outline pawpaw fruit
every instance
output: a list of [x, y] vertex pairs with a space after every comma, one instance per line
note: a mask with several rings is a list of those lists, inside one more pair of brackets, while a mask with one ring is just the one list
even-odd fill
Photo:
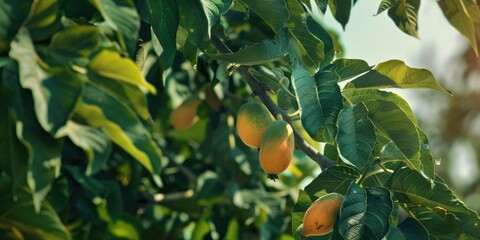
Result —
[[173, 127], [173, 129], [178, 130], [184, 130], [189, 128], [198, 120], [197, 113], [198, 106], [199, 106], [201, 102], [200, 99], [196, 98], [195, 96], [184, 101], [180, 106], [173, 110], [170, 116], [170, 122]]
[[252, 101], [241, 106], [238, 112], [236, 125], [238, 134], [241, 140], [247, 145], [251, 147], [259, 148], [262, 141], [264, 135], [268, 127], [274, 120], [272, 116], [268, 111], [262, 104], [258, 102]]
[[343, 195], [336, 193], [330, 193], [321, 197], [312, 203], [305, 213], [303, 221], [303, 225], [302, 236], [308, 237], [309, 236], [318, 236], [327, 234], [333, 231], [333, 228], [337, 218], [342, 203], [344, 199]]
[[260, 144], [259, 158], [261, 166], [271, 179], [279, 178], [276, 175], [287, 169], [290, 163], [293, 154], [294, 146], [294, 136], [292, 127], [284, 121], [276, 120], [268, 127], [263, 138], [261, 145]]

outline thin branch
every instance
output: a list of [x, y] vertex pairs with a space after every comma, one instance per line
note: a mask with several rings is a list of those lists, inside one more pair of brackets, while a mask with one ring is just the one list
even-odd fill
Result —
[[156, 203], [160, 203], [171, 202], [186, 199], [192, 198], [194, 194], [194, 191], [190, 189], [184, 192], [178, 192], [163, 194], [165, 193], [159, 193], [154, 195], [154, 200]]
[[[266, 92], [267, 91], [267, 87], [261, 84], [250, 72], [248, 67], [244, 66], [239, 66], [238, 70], [252, 90], [253, 94], [259, 97], [264, 104], [272, 114], [274, 116], [281, 115], [285, 121], [291, 124], [291, 120], [288, 116], [286, 112], [279, 108], [268, 95]], [[294, 131], [295, 145], [297, 149], [301, 150], [310, 158], [314, 161], [320, 166], [322, 170], [330, 166], [336, 165], [334, 161], [321, 154], [314, 148], [295, 130]], [[226, 44], [216, 35], [212, 34], [211, 43], [222, 53], [230, 53], [232, 52]]]

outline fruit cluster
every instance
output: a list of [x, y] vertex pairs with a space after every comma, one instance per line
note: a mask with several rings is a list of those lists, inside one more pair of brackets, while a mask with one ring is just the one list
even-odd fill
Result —
[[238, 112], [236, 125], [239, 136], [244, 143], [251, 147], [259, 148], [259, 158], [262, 169], [266, 172], [269, 178], [273, 180], [279, 177], [276, 175], [286, 170], [290, 164], [294, 148], [294, 136], [292, 127], [283, 120], [275, 120], [265, 107], [265, 106], [258, 102], [252, 101], [241, 106]]

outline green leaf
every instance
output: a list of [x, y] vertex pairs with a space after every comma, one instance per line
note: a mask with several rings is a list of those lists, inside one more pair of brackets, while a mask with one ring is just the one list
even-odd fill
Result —
[[221, 15], [225, 13], [229, 8], [232, 3], [232, 0], [200, 0], [207, 19], [208, 27], [208, 35], [210, 38], [211, 34], [211, 30], [219, 20]]
[[148, 14], [148, 19], [151, 26], [163, 49], [161, 56], [163, 63], [166, 68], [170, 67], [173, 62], [175, 56], [176, 50], [176, 35], [179, 23], [179, 14], [177, 5], [177, 1], [173, 0], [165, 0], [161, 1], [155, 0], [146, 0], [145, 2], [146, 10]]
[[[423, 172], [429, 179], [434, 179], [434, 175], [435, 161], [429, 148], [429, 143], [428, 138], [424, 132], [424, 131], [419, 128], [418, 122], [413, 112], [407, 102], [401, 97], [397, 94], [389, 92], [382, 91], [377, 89], [361, 89], [359, 90], [351, 88], [343, 91], [343, 95], [347, 98], [354, 104], [357, 104], [361, 102], [365, 102], [376, 99], [383, 100], [395, 103], [417, 127], [417, 131], [419, 135], [420, 145], [420, 150], [419, 155], [415, 156], [412, 161], [419, 161], [423, 168]], [[404, 156], [401, 154], [394, 155], [390, 154], [385, 155], [386, 156], [398, 156], [397, 160], [398, 159], [402, 161], [404, 160]]]
[[412, 68], [406, 65], [403, 61], [397, 60], [392, 60], [378, 64], [374, 69], [350, 82], [346, 87], [347, 88], [367, 89], [376, 88], [426, 88], [435, 89], [448, 94], [451, 94], [437, 83], [431, 72], [425, 69]]
[[98, 27], [90, 25], [74, 25], [66, 28], [56, 33], [52, 38], [50, 45], [50, 47], [54, 49], [69, 52], [67, 53], [77, 54], [81, 56], [87, 57], [93, 52], [98, 49], [100, 43], [100, 39], [101, 35]]
[[408, 117], [418, 127], [418, 122], [415, 115], [411, 109], [408, 103], [399, 95], [395, 93], [383, 91], [378, 89], [365, 89], [347, 88], [342, 91], [342, 95], [347, 98], [353, 104], [357, 104], [362, 102], [366, 102], [372, 100], [382, 100], [392, 102], [396, 104]]
[[457, 233], [458, 229], [452, 225], [449, 225], [449, 223], [430, 209], [415, 205], [408, 205], [407, 209], [410, 215], [415, 219], [425, 228], [428, 233], [429, 239], [435, 240], [439, 240], [460, 239]]
[[324, 53], [324, 57], [320, 65], [320, 69], [324, 67], [332, 62], [336, 54], [336, 43], [332, 37], [333, 34], [332, 34], [319, 23], [315, 20], [309, 15], [306, 20], [307, 24], [308, 30], [319, 39], [324, 44], [323, 49]]
[[32, 0], [4, 0], [0, 2], [0, 53], [1, 53], [9, 48], [10, 43], [15, 37], [18, 31], [29, 14], [31, 6], [33, 2]]
[[[407, 240], [407, 239], [401, 231], [401, 230], [394, 226], [390, 226], [390, 228], [387, 234], [382, 240]], [[425, 239], [428, 239], [428, 235], [426, 237]]]
[[60, 134], [63, 135], [68, 136], [71, 141], [76, 145], [84, 150], [88, 160], [88, 163], [86, 171], [86, 175], [91, 175], [96, 173], [100, 171], [106, 164], [109, 158], [112, 151], [112, 144], [106, 133], [101, 129], [83, 125], [73, 121], [68, 121], [65, 127], [62, 129]]
[[387, 183], [387, 185], [394, 194], [395, 197], [399, 202], [408, 204], [409, 213], [416, 206], [429, 209], [418, 209], [414, 217], [422, 223], [430, 233], [429, 227], [424, 224], [420, 215], [425, 214], [429, 215], [434, 214], [431, 210], [438, 210], [437, 216], [441, 212], [441, 217], [452, 218], [454, 214], [456, 219], [448, 221], [458, 221], [463, 232], [478, 238], [480, 238], [480, 218], [476, 212], [468, 208], [461, 202], [441, 179], [435, 179], [434, 186], [416, 171], [406, 168], [402, 168], [393, 173]]
[[[152, 140], [150, 134], [133, 111], [127, 106], [111, 95], [103, 91], [91, 84], [86, 83], [83, 97], [83, 102], [79, 104], [75, 110], [75, 114], [91, 126], [97, 128], [103, 128], [113, 142], [122, 148], [152, 173], [159, 173], [162, 166], [163, 158], [158, 148]], [[118, 116], [122, 116], [120, 119]]]
[[29, 16], [28, 20], [26, 21], [25, 26], [27, 28], [30, 35], [34, 41], [44, 40], [49, 38], [56, 32], [61, 28], [61, 23], [62, 15], [60, 10], [59, 12], [59, 4], [57, 0], [42, 0], [40, 1], [35, 1], [32, 7], [32, 11]]
[[333, 143], [338, 130], [337, 129], [337, 117], [340, 111], [343, 107], [343, 99], [341, 93], [340, 88], [337, 83], [340, 76], [332, 72], [328, 66], [337, 66], [335, 65], [329, 65], [323, 69], [322, 69], [315, 74], [314, 77], [316, 82], [319, 99], [320, 104], [322, 107], [323, 114], [325, 118], [325, 142]]
[[339, 82], [353, 78], [361, 74], [370, 70], [371, 68], [368, 63], [362, 60], [356, 59], [337, 59], [332, 63], [326, 66], [317, 72], [316, 76], [317, 82], [323, 79], [333, 79], [337, 82]]
[[325, 119], [323, 115], [322, 106], [320, 105], [318, 93], [317, 93], [314, 79], [312, 77], [308, 71], [298, 64], [295, 65], [292, 75], [292, 82], [293, 86], [301, 112], [301, 121], [303, 126], [307, 132], [314, 140], [319, 141], [326, 139], [324, 135], [325, 123]]
[[[280, 91], [278, 90], [284, 90], [282, 91], [285, 95], [285, 97], [289, 97], [285, 100], [294, 99], [295, 99], [295, 97], [290, 91], [287, 86], [284, 85], [280, 82], [281, 81], [271, 74], [262, 71], [258, 71], [252, 68], [248, 69], [252, 75], [254, 75], [257, 80], [262, 83], [266, 85], [273, 91], [277, 93]], [[284, 79], [288, 81], [289, 81], [288, 78], [282, 78]], [[277, 99], [279, 98], [278, 96]]]
[[177, 1], [178, 10], [180, 14], [179, 25], [177, 36], [177, 44], [180, 46], [184, 45], [186, 40], [195, 46], [202, 49], [204, 48], [204, 41], [206, 41], [209, 36], [209, 29], [207, 17], [204, 11], [203, 6], [200, 1], [196, 0], [189, 0], [185, 1]]
[[233, 53], [219, 54], [207, 54], [212, 58], [223, 61], [243, 65], [254, 65], [266, 63], [278, 60], [286, 54], [286, 50], [282, 49], [281, 45], [276, 42], [272, 40], [264, 40], [264, 41], [250, 45], [237, 51]]
[[41, 211], [42, 202], [47, 195], [51, 188], [51, 184], [57, 175], [60, 169], [60, 156], [61, 144], [45, 131], [41, 126], [35, 114], [33, 97], [29, 91], [21, 88], [20, 84], [18, 68], [15, 62], [5, 67], [3, 77], [6, 87], [10, 90], [13, 100], [13, 108], [16, 118], [16, 133], [19, 140], [28, 149], [28, 165], [27, 182], [29, 187], [33, 193], [33, 203], [37, 212]]
[[82, 170], [77, 167], [71, 166], [65, 166], [65, 169], [70, 173], [73, 178], [81, 187], [83, 197], [87, 198], [96, 210], [99, 218], [106, 222], [114, 222], [120, 219], [123, 213], [123, 200], [119, 182], [110, 180], [103, 180], [101, 181], [94, 178], [86, 176]]
[[198, 200], [198, 204], [205, 206], [211, 206], [224, 199], [224, 195], [223, 197], [225, 187], [224, 185], [215, 172], [210, 171], [206, 171], [201, 174], [198, 178], [196, 189], [195, 196]]
[[[371, 100], [364, 103], [369, 111], [369, 117], [374, 124], [378, 133], [383, 135], [393, 142], [408, 160], [418, 154], [420, 149], [420, 141], [416, 126], [408, 117], [404, 111], [393, 102], [381, 100]], [[421, 170], [421, 166], [418, 164], [414, 164], [416, 169]]]
[[145, 120], [149, 119], [150, 117], [147, 106], [147, 102], [145, 94], [141, 88], [145, 89], [154, 94], [156, 93], [156, 88], [145, 80], [140, 70], [131, 59], [121, 57], [117, 52], [108, 50], [103, 50], [90, 61], [87, 70], [87, 76], [96, 84], [103, 87], [118, 98], [126, 102], [136, 110], [141, 117]]
[[420, 0], [404, 0], [400, 1], [396, 0], [383, 0], [380, 5], [377, 14], [379, 14], [384, 11], [388, 9], [388, 13], [389, 17], [393, 20], [399, 29], [408, 34], [414, 37], [418, 38], [418, 17], [417, 17], [420, 4]]
[[480, 34], [480, 30], [476, 26], [480, 21], [480, 9], [477, 2], [469, 0], [441, 0], [437, 1], [445, 16], [452, 26], [453, 26], [463, 35], [467, 38], [470, 44], [477, 56], [478, 56], [478, 48], [476, 39]]
[[137, 12], [133, 2], [129, 0], [89, 0], [99, 11], [103, 17], [105, 21], [113, 30], [117, 32], [117, 36], [119, 43], [122, 48], [128, 55], [128, 56], [133, 57], [136, 50], [140, 26], [140, 18]]
[[[17, 137], [16, 132], [14, 111], [12, 107], [12, 101], [10, 92], [6, 89], [2, 83], [0, 83], [0, 102], [4, 103], [0, 105], [0, 128], [0, 153], [0, 169], [10, 177], [12, 194], [15, 196], [18, 187], [27, 185], [26, 180], [28, 165], [28, 156], [27, 150], [21, 143]], [[8, 77], [7, 70], [4, 70], [5, 76]]]
[[249, 10], [251, 10], [263, 19], [272, 29], [275, 33], [279, 34], [283, 28], [286, 28], [290, 15], [289, 10], [288, 10], [284, 0], [265, 0], [261, 1], [255, 0], [238, 0], [247, 6]]
[[2, 214], [0, 217], [0, 228], [4, 229], [5, 228], [20, 234], [25, 239], [40, 239], [63, 240], [73, 239], [70, 233], [60, 220], [55, 211], [47, 202], [42, 203], [37, 211], [33, 204], [32, 197], [26, 190], [19, 191], [19, 193], [16, 197], [16, 201], [12, 200], [15, 198], [11, 195], [10, 189], [0, 184], [0, 211]]
[[382, 239], [387, 233], [390, 226], [389, 221], [389, 217], [393, 209], [393, 203], [388, 189], [381, 187], [375, 187], [363, 189], [353, 182], [349, 188], [341, 207], [339, 215], [339, 224], [338, 226], [340, 234], [347, 239]]
[[296, 202], [293, 209], [292, 214], [292, 233], [295, 233], [297, 229], [303, 222], [304, 215], [306, 211], [313, 202], [314, 201], [305, 191], [301, 190], [299, 190], [299, 194]]
[[348, 23], [351, 9], [352, 7], [352, 1], [350, 0], [328, 0], [329, 6], [332, 13], [335, 18], [342, 26], [345, 31], [346, 24]]
[[419, 221], [413, 218], [409, 217], [397, 226], [398, 228], [402, 233], [407, 240], [414, 239], [428, 239], [428, 234], [427, 230], [423, 227]]
[[369, 113], [364, 104], [360, 103], [351, 108], [344, 108], [340, 113], [338, 119], [338, 134], [336, 139], [338, 151], [342, 159], [346, 162], [354, 165], [359, 169], [363, 169], [368, 161], [372, 158], [372, 154], [375, 144], [376, 139], [374, 126], [368, 117]]
[[306, 193], [311, 196], [315, 195], [317, 197], [318, 193], [324, 191], [328, 193], [335, 192], [343, 194], [346, 194], [349, 187], [352, 181], [354, 181], [360, 177], [361, 173], [358, 169], [350, 166], [340, 166], [336, 165], [328, 168], [323, 171], [308, 185], [305, 188]]
[[322, 41], [309, 31], [307, 24], [307, 13], [303, 9], [301, 5], [298, 1], [294, 0], [288, 0], [288, 7], [291, 15], [288, 24], [289, 31], [291, 35], [291, 37], [295, 39], [296, 45], [295, 49], [299, 49], [299, 59], [302, 63], [308, 67], [309, 71], [314, 72], [318, 69], [324, 57], [324, 45]]
[[22, 87], [32, 91], [35, 109], [36, 117], [43, 128], [53, 136], [54, 136], [59, 129], [66, 124], [71, 112], [78, 100], [81, 91], [82, 85], [81, 81], [65, 71], [54, 71], [42, 68], [37, 61], [39, 61], [32, 42], [27, 31], [21, 31], [17, 36], [16, 41], [12, 43], [10, 54], [11, 57], [18, 61], [19, 65], [20, 83]]

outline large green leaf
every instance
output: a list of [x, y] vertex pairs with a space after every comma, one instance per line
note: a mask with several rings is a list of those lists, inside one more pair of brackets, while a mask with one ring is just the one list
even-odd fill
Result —
[[333, 141], [337, 132], [337, 117], [340, 111], [343, 107], [343, 99], [340, 92], [340, 88], [337, 83], [357, 76], [371, 69], [365, 61], [353, 59], [339, 59], [319, 70], [314, 76], [316, 81], [320, 104], [321, 104], [325, 120], [326, 128], [325, 132], [326, 136], [326, 141], [331, 142]]
[[211, 34], [211, 30], [214, 26], [219, 20], [221, 15], [225, 13], [229, 8], [232, 3], [232, 0], [200, 0], [207, 19], [208, 27], [208, 35], [210, 38]]
[[471, 46], [477, 55], [478, 57], [478, 50], [477, 39], [480, 34], [480, 30], [477, 26], [480, 21], [480, 9], [478, 5], [478, 1], [476, 4], [474, 0], [440, 0], [437, 1], [441, 8], [445, 16], [450, 23], [452, 25], [463, 35], [467, 38]]
[[388, 9], [388, 14], [395, 23], [399, 29], [408, 34], [414, 37], [418, 37], [418, 23], [417, 25], [418, 19], [418, 11], [420, 4], [420, 0], [404, 0], [400, 1], [396, 0], [382, 0], [382, 1], [378, 9], [377, 14], [379, 14], [384, 11]]
[[352, 6], [352, 0], [328, 0], [328, 4], [333, 15], [338, 22], [342, 25], [343, 29], [345, 29], [347, 23], [348, 23]]
[[415, 239], [428, 239], [428, 234], [427, 230], [423, 227], [419, 221], [413, 218], [409, 217], [402, 222], [397, 226], [400, 231], [401, 231], [406, 240]]
[[65, 127], [58, 134], [68, 136], [71, 141], [76, 145], [84, 150], [88, 160], [88, 166], [87, 164], [86, 174], [89, 175], [94, 174], [100, 171], [105, 165], [109, 158], [112, 151], [112, 145], [111, 141], [106, 133], [101, 129], [88, 126], [80, 124], [74, 121], [68, 121]]
[[374, 69], [350, 82], [346, 88], [368, 89], [371, 88], [426, 88], [435, 89], [450, 94], [447, 90], [443, 89], [436, 81], [431, 72], [425, 69], [412, 68], [406, 65], [403, 61], [397, 60], [392, 60], [378, 64]]
[[[0, 184], [0, 212], [2, 213], [0, 216], [0, 228], [9, 230], [21, 235], [21, 239], [38, 239], [61, 240], [73, 239], [70, 233], [61, 221], [56, 212], [47, 202], [42, 203], [36, 213], [31, 194], [24, 190], [20, 191], [18, 195], [14, 198], [11, 194], [10, 189], [6, 188], [6, 185]], [[6, 235], [2, 236], [3, 230], [0, 234], [0, 238], [5, 239], [11, 239]]]
[[324, 135], [325, 123], [325, 119], [323, 115], [322, 107], [320, 104], [315, 82], [313, 78], [308, 71], [298, 64], [295, 65], [292, 75], [292, 80], [293, 86], [301, 112], [301, 121], [303, 126], [307, 132], [314, 140], [321, 141], [322, 139], [326, 139]]
[[331, 33], [323, 26], [320, 23], [313, 19], [313, 17], [309, 15], [306, 20], [308, 29], [310, 32], [323, 42], [323, 47], [324, 57], [320, 65], [320, 69], [324, 67], [332, 62], [336, 54], [340, 49], [335, 48], [341, 48], [335, 38], [334, 40], [335, 34]]
[[[433, 210], [437, 209], [441, 217], [446, 218], [454, 218], [450, 220], [458, 221], [463, 232], [480, 239], [480, 218], [476, 212], [468, 208], [461, 202], [441, 179], [436, 179], [434, 185], [417, 172], [408, 168], [402, 168], [393, 173], [387, 183], [387, 185], [394, 194], [396, 199], [402, 203], [411, 204], [414, 206], [419, 206]], [[416, 217], [422, 223], [422, 218]], [[430, 229], [426, 227], [428, 231]], [[452, 214], [456, 217], [451, 216]]]
[[36, 117], [43, 128], [53, 136], [55, 135], [59, 128], [65, 125], [80, 95], [82, 85], [81, 81], [65, 71], [51, 70], [43, 69], [38, 62], [39, 61], [32, 42], [27, 32], [23, 30], [18, 33], [16, 40], [12, 44], [10, 56], [19, 62], [20, 83], [22, 87], [31, 90], [34, 102]]
[[[41, 210], [42, 202], [50, 190], [52, 182], [58, 174], [60, 167], [60, 156], [61, 144], [45, 131], [41, 126], [35, 114], [34, 105], [34, 100], [30, 91], [21, 88], [20, 83], [18, 67], [15, 62], [5, 67], [3, 77], [4, 83], [11, 93], [13, 100], [13, 109], [16, 119], [16, 133], [18, 138], [28, 151], [28, 163], [27, 182], [29, 187], [33, 193], [33, 203], [37, 212]], [[22, 159], [17, 160], [22, 162]]]
[[[429, 148], [429, 143], [428, 138], [424, 132], [424, 131], [419, 128], [418, 122], [413, 112], [407, 102], [401, 97], [397, 94], [389, 92], [382, 91], [377, 89], [359, 89], [359, 90], [351, 88], [343, 91], [343, 95], [350, 100], [353, 104], [357, 104], [361, 102], [365, 102], [376, 99], [383, 100], [395, 103], [406, 115], [416, 126], [419, 135], [420, 147], [420, 154], [408, 161], [415, 162], [420, 162], [423, 172], [428, 178], [433, 179], [434, 175], [435, 161]], [[384, 155], [390, 157], [397, 156], [396, 160], [402, 161], [406, 160], [405, 159], [402, 153], [397, 151], [398, 154], [394, 155], [390, 154]], [[388, 148], [384, 148], [383, 154], [387, 152]], [[393, 160], [392, 158], [385, 160]]]
[[265, 0], [261, 1], [255, 0], [239, 0], [239, 2], [245, 4], [248, 8], [254, 12], [264, 20], [272, 29], [274, 31], [278, 34], [280, 33], [282, 29], [287, 27], [287, 21], [289, 20], [290, 14], [285, 3], [285, 0]]
[[319, 174], [310, 184], [305, 187], [305, 191], [312, 196], [322, 191], [325, 191], [329, 193], [334, 192], [346, 194], [349, 187], [352, 181], [354, 181], [360, 177], [361, 173], [358, 169], [350, 166], [333, 166], [326, 169]]
[[277, 60], [286, 55], [286, 50], [282, 48], [280, 44], [275, 41], [271, 40], [264, 40], [264, 41], [250, 45], [237, 51], [233, 53], [219, 54], [209, 54], [209, 56], [215, 59], [231, 63], [234, 63], [242, 65], [255, 65], [270, 62]]
[[363, 60], [357, 59], [346, 59], [342, 58], [337, 60], [318, 71], [315, 77], [318, 81], [325, 78], [331, 79], [335, 79], [336, 82], [339, 82], [353, 78], [357, 76], [370, 70], [371, 68], [368, 63]]
[[[12, 192], [14, 196], [16, 193], [17, 187], [26, 185], [26, 176], [28, 168], [28, 159], [27, 150], [18, 139], [16, 135], [14, 112], [12, 106], [12, 102], [11, 95], [0, 81], [0, 102], [4, 104], [0, 104], [0, 127], [0, 153], [0, 172], [5, 172], [10, 177], [10, 181], [12, 185]], [[8, 74], [4, 75], [8, 77]]]
[[33, 2], [32, 0], [4, 0], [0, 2], [0, 54], [4, 51], [9, 48], [10, 43], [15, 37], [18, 31], [27, 17], [30, 11], [31, 6]]
[[44, 40], [49, 38], [56, 32], [61, 28], [61, 23], [62, 15], [60, 10], [59, 12], [59, 2], [56, 0], [41, 0], [39, 1], [34, 1], [31, 12], [28, 19], [25, 24], [25, 26], [28, 30], [31, 36], [34, 41]]
[[140, 26], [140, 18], [137, 12], [133, 2], [129, 0], [89, 0], [99, 11], [102, 15], [106, 22], [111, 28], [117, 32], [117, 37], [121, 47], [130, 57], [133, 57], [136, 50], [138, 37]]
[[101, 34], [98, 27], [91, 25], [74, 25], [66, 28], [56, 33], [52, 38], [50, 44], [50, 48], [63, 51], [77, 55], [87, 57], [99, 47]]
[[384, 91], [377, 89], [363, 89], [347, 88], [342, 91], [342, 95], [348, 99], [352, 104], [357, 104], [361, 102], [366, 102], [372, 100], [383, 100], [392, 102], [396, 104], [408, 117], [418, 127], [418, 121], [410, 107], [407, 101], [399, 95], [395, 93]]
[[176, 46], [176, 35], [179, 23], [179, 13], [176, 0], [165, 0], [161, 1], [155, 0], [146, 0], [145, 4], [149, 22], [153, 30], [163, 49], [161, 56], [164, 66], [169, 67], [173, 62], [175, 55], [177, 47]]
[[[299, 59], [310, 71], [315, 72], [319, 67], [324, 57], [324, 45], [322, 41], [309, 31], [307, 24], [307, 13], [303, 9], [301, 5], [298, 1], [294, 0], [288, 0], [288, 7], [291, 15], [288, 24], [289, 31], [293, 39], [295, 39], [296, 45], [295, 49], [298, 49], [299, 53]], [[294, 44], [293, 42], [290, 44]]]
[[462, 230], [454, 226], [452, 221], [443, 218], [434, 212], [433, 213], [432, 209], [412, 204], [405, 205], [405, 206], [412, 218], [416, 220], [427, 232], [427, 236], [432, 240], [442, 240], [459, 239], [457, 232]]
[[156, 93], [156, 89], [149, 83], [145, 80], [140, 70], [131, 59], [121, 57], [117, 52], [108, 50], [103, 50], [90, 61], [87, 70], [87, 76], [96, 84], [103, 87], [108, 91], [134, 108], [143, 119], [149, 119], [150, 117], [147, 106], [147, 103], [145, 93], [140, 88], [144, 88], [152, 93]]
[[206, 41], [209, 35], [209, 29], [207, 17], [204, 11], [203, 6], [200, 1], [196, 0], [187, 0], [185, 1], [177, 1], [176, 5], [177, 4], [180, 15], [178, 32], [177, 33], [177, 44], [181, 46], [185, 45], [185, 42], [189, 42], [198, 48], [204, 49], [204, 41]]
[[352, 164], [358, 168], [363, 169], [366, 163], [371, 160], [376, 139], [375, 132], [375, 127], [368, 117], [369, 113], [364, 104], [360, 103], [351, 108], [346, 108], [341, 111], [338, 118], [338, 134], [336, 139], [338, 151], [342, 159], [346, 162]]
[[[420, 149], [420, 141], [416, 126], [408, 117], [404, 111], [393, 102], [382, 100], [371, 100], [364, 103], [369, 111], [369, 117], [374, 124], [378, 133], [383, 135], [393, 142], [408, 160], [418, 154]], [[420, 166], [418, 170], [422, 170]]]
[[375, 187], [363, 189], [353, 182], [350, 186], [340, 210], [339, 217], [339, 224], [338, 226], [340, 234], [346, 239], [382, 239], [387, 233], [390, 227], [389, 220], [390, 215], [393, 209], [393, 203], [388, 189], [381, 187]]
[[83, 102], [79, 104], [75, 110], [76, 115], [91, 126], [97, 128], [103, 128], [109, 136], [112, 141], [122, 148], [144, 166], [150, 173], [159, 173], [163, 163], [163, 157], [158, 148], [152, 140], [150, 134], [136, 115], [134, 111], [123, 103], [113, 96], [91, 84], [87, 82], [83, 96]]

